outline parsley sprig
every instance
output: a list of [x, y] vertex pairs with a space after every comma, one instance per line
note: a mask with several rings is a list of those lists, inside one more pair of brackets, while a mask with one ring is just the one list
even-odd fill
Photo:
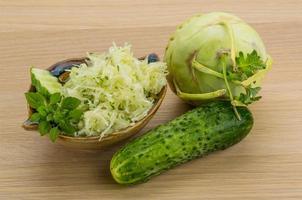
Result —
[[25, 94], [28, 104], [36, 111], [31, 115], [30, 120], [33, 122], [38, 122], [38, 129], [41, 135], [42, 136], [48, 134], [51, 139], [54, 143], [60, 133], [72, 136], [77, 130], [77, 125], [83, 113], [82, 109], [77, 109], [81, 103], [79, 99], [72, 97], [62, 97], [60, 93], [56, 93], [49, 95], [43, 95], [38, 92], [27, 92]]
[[237, 71], [233, 71], [229, 70], [228, 72], [228, 76], [230, 80], [237, 80], [241, 81], [245, 80], [255, 74], [258, 70], [265, 69], [266, 65], [258, 54], [256, 50], [253, 50], [250, 54], [249, 52], [246, 56], [242, 53], [244, 52], [239, 52], [239, 54], [236, 58]]
[[246, 90], [246, 94], [241, 93], [239, 97], [235, 99], [241, 102], [246, 105], [248, 105], [252, 103], [261, 99], [261, 96], [257, 96], [258, 92], [260, 91], [261, 87], [256, 87], [252, 88], [251, 86], [247, 86], [249, 87], [245, 88]]
[[[222, 69], [222, 77], [224, 80], [226, 88], [228, 92], [229, 98], [233, 106], [234, 112], [239, 120], [241, 120], [241, 117], [236, 107], [239, 106], [246, 106], [258, 100], [262, 97], [257, 95], [261, 88], [256, 86], [256, 82], [254, 81], [247, 85], [241, 83], [254, 75], [259, 71], [266, 68], [266, 64], [257, 53], [255, 49], [251, 53], [247, 53], [246, 56], [241, 51], [236, 58], [235, 56], [235, 61], [230, 65], [231, 56], [229, 51], [222, 51], [218, 53], [219, 59], [219, 64]], [[239, 96], [233, 94], [234, 90], [232, 90], [230, 86], [230, 82], [233, 82], [233, 84], [239, 84], [244, 87], [245, 91], [244, 93], [240, 93]]]
[[[227, 74], [228, 80], [243, 81], [247, 79], [257, 73], [258, 71], [266, 68], [266, 64], [257, 53], [258, 52], [254, 50], [250, 53], [246, 53], [248, 54], [244, 55], [243, 52], [239, 52], [238, 56], [236, 58], [237, 71], [232, 71], [232, 68], [228, 68]], [[252, 103], [261, 99], [261, 96], [257, 96], [258, 92], [260, 91], [261, 87], [257, 87], [252, 84], [246, 87], [245, 88], [245, 94], [241, 93], [239, 97], [238, 96], [234, 98], [235, 100], [240, 102], [245, 105], [248, 105]]]

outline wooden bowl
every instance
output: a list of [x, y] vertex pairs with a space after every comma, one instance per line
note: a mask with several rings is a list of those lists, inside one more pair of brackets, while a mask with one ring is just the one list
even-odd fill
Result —
[[[56, 141], [56, 142], [65, 146], [80, 149], [86, 150], [101, 149], [110, 145], [117, 143], [130, 137], [139, 132], [150, 120], [154, 115], [160, 106], [165, 96], [167, 89], [167, 84], [157, 96], [153, 106], [145, 117], [138, 121], [133, 125], [110, 134], [105, 136], [100, 140], [99, 136], [77, 137], [73, 137], [60, 134]], [[49, 72], [58, 66], [66, 66], [66, 67], [74, 65], [78, 65], [85, 62], [85, 58], [80, 58], [76, 59], [70, 59], [59, 62], [55, 64], [48, 68]], [[22, 126], [26, 130], [37, 130], [39, 124], [33, 123], [26, 119]], [[28, 109], [28, 120], [34, 111], [29, 105], [27, 105]], [[29, 91], [33, 92], [35, 89], [31, 84]]]

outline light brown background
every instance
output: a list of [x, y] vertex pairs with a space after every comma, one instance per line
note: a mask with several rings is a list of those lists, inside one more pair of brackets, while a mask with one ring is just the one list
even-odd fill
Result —
[[[0, 164], [0, 199], [148, 199], [225, 199], [229, 200], [240, 199], [302, 199], [302, 63], [301, 59], [302, 45], [302, 1], [298, 0], [270, 1], [258, 0], [238, 1], [224, 0], [203, 1], [191, 0], [183, 1], [177, 0], [173, 1], [149, 0], [140, 1], [94, 0], [77, 1], [57, 0], [49, 1], [19, 0], [0, 0]], [[239, 144], [229, 149], [183, 165], [167, 172], [143, 184], [132, 187], [123, 187], [116, 184], [111, 178], [108, 168], [109, 160], [118, 146], [101, 152], [77, 152], [52, 143], [46, 138], [42, 138], [35, 132], [25, 132], [20, 126], [26, 115], [24, 92], [30, 83], [28, 70], [30, 65], [44, 68], [62, 59], [83, 56], [88, 51], [104, 51], [110, 46], [112, 41], [122, 44], [126, 41], [132, 43], [136, 55], [141, 56], [151, 52], [157, 52], [162, 56], [169, 36], [175, 29], [176, 25], [196, 12], [224, 11], [236, 14], [255, 27], [265, 41], [268, 51], [274, 59], [273, 68], [265, 80], [262, 91], [263, 99], [251, 106], [255, 119], [255, 125], [250, 135]], [[186, 111], [188, 107], [169, 91], [161, 108], [145, 130], [167, 121]]]

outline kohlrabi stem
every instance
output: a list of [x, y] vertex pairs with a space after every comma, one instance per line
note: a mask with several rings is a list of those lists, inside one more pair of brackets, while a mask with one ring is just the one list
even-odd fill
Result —
[[[194, 57], [191, 64], [193, 68], [197, 70], [206, 74], [208, 74], [219, 78], [224, 79], [224, 75], [223, 74], [209, 68], [198, 62], [195, 57]], [[241, 82], [236, 80], [232, 80], [230, 81], [238, 85], [241, 85]]]
[[215, 76], [219, 78], [222, 78], [223, 80], [223, 74], [222, 74], [211, 69], [203, 65], [197, 61], [196, 62], [195, 56], [192, 61], [192, 64], [193, 68], [194, 68], [201, 72], [211, 75]]
[[236, 53], [234, 41], [234, 33], [232, 28], [228, 22], [224, 21], [223, 21], [219, 23], [221, 24], [221, 25], [225, 27], [229, 36], [231, 45], [231, 57], [233, 69], [233, 71], [237, 71], [236, 58], [235, 60], [236, 54]]
[[195, 94], [189, 93], [185, 93], [180, 90], [175, 80], [175, 79], [173, 80], [174, 84], [177, 94], [181, 99], [186, 100], [194, 100], [192, 101], [205, 100], [213, 99], [219, 97], [220, 97], [226, 94], [227, 91], [225, 89], [217, 90], [213, 92], [205, 93], [199, 93]]
[[186, 100], [191, 100], [195, 101], [202, 100], [207, 100], [216, 98], [222, 96], [226, 94], [226, 90], [224, 89], [220, 89], [222, 90], [218, 90], [213, 92], [206, 93], [194, 94], [179, 92], [178, 95], [181, 99]]
[[226, 71], [227, 54], [222, 54], [220, 58], [221, 62], [220, 61], [223, 70], [223, 74], [226, 87], [229, 94], [230, 99], [233, 106], [233, 107], [235, 114], [240, 121], [241, 119], [241, 117], [237, 110], [236, 106], [233, 103], [234, 100], [233, 95], [228, 82]]

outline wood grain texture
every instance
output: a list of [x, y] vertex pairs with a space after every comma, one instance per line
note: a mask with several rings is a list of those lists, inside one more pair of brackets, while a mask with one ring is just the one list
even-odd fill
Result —
[[[158, 0], [126, 1], [108, 0], [104, 1], [94, 0], [56, 0], [48, 1], [22, 0], [0, 0], [0, 120], [0, 199], [166, 199], [222, 199], [227, 200], [258, 199], [302, 199], [302, 68], [301, 52], [302, 48], [302, 0], [277, 0], [273, 1], [253, 0], [219, 0], [203, 1], [189, 0], [185, 1], [175, 0], [164, 1]], [[95, 152], [75, 151], [52, 143], [46, 138], [41, 138], [36, 132], [25, 132], [20, 125], [26, 117], [26, 106], [23, 93], [27, 90], [29, 83], [29, 65], [45, 68], [57, 61], [72, 57], [81, 57], [88, 51], [102, 51], [107, 49], [113, 41], [120, 45], [126, 41], [132, 43], [136, 55], [141, 56], [151, 52], [156, 52], [162, 56], [169, 36], [180, 22], [198, 12], [223, 11], [231, 12], [246, 20], [260, 33], [270, 54], [274, 59], [273, 68], [264, 81], [262, 93], [263, 99], [251, 106], [255, 119], [255, 125], [250, 135], [240, 143], [231, 148], [202, 159], [195, 160], [167, 172], [143, 184], [131, 187], [123, 187], [115, 184], [110, 175], [108, 166], [111, 156], [122, 144], [107, 150]], [[190, 108], [169, 91], [159, 111], [144, 130], [147, 130], [159, 124], [171, 120]]]

